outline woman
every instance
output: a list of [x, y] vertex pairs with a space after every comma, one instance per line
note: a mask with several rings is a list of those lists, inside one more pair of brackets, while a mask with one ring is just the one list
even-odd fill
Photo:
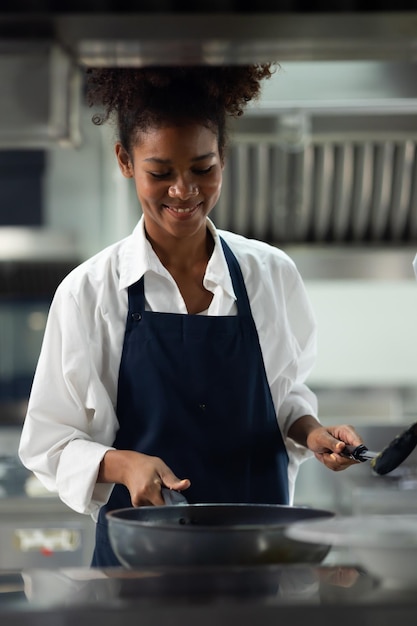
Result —
[[269, 78], [274, 68], [269, 65], [238, 67], [98, 69], [88, 71], [88, 103], [102, 107], [105, 111], [93, 119], [98, 124], [111, 118], [117, 122], [118, 137], [114, 151], [123, 176], [133, 179], [143, 215], [132, 235], [102, 251], [76, 268], [60, 285], [53, 300], [21, 438], [21, 461], [69, 506], [98, 520], [93, 565], [106, 567], [119, 564], [108, 542], [105, 512], [119, 507], [163, 504], [161, 486], [185, 492], [189, 502], [213, 502], [292, 503], [294, 484], [299, 462], [312, 453], [329, 468], [340, 471], [354, 462], [341, 454], [346, 443], [357, 445], [363, 441], [350, 426], [322, 427], [316, 416], [316, 398], [304, 382], [313, 365], [316, 329], [310, 305], [294, 263], [278, 248], [228, 232], [218, 231], [208, 217], [220, 195], [225, 155], [227, 118], [241, 115], [247, 102], [258, 97], [263, 79]]

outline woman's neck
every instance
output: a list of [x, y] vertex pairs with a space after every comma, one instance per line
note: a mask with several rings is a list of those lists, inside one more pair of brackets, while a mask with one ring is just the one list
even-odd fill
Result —
[[149, 241], [161, 262], [174, 279], [182, 295], [188, 313], [195, 314], [208, 309], [214, 295], [205, 288], [203, 283], [208, 261], [214, 249], [214, 241], [210, 231], [206, 229], [202, 236], [179, 240], [173, 239], [172, 243], [161, 245], [148, 236]]
[[209, 230], [207, 229], [189, 238], [179, 239], [174, 237], [168, 238], [164, 238], [163, 242], [150, 236], [146, 230], [146, 235], [151, 244], [154, 251], [157, 255], [163, 265], [170, 271], [178, 271], [185, 272], [195, 270], [196, 267], [206, 266], [214, 248], [214, 240]]

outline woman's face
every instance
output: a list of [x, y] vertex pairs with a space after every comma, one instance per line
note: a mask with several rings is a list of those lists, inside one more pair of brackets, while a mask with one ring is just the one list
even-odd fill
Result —
[[200, 124], [191, 124], [182, 126], [164, 126], [152, 128], [145, 133], [140, 133], [130, 157], [119, 142], [115, 148], [120, 168], [124, 176], [134, 179], [137, 195], [143, 211], [148, 236], [156, 241], [163, 242], [172, 237], [178, 239], [188, 238], [206, 230], [206, 217], [217, 203], [221, 189], [223, 164], [219, 153], [216, 133]]

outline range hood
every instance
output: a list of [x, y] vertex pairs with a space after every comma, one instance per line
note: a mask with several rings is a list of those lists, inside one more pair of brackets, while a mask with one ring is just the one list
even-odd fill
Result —
[[31, 13], [19, 12], [19, 0], [13, 3], [16, 13], [0, 12], [0, 48], [7, 51], [7, 44], [17, 40], [52, 40], [66, 50], [74, 62], [93, 66], [163, 64], [238, 63], [296, 60], [392, 60], [415, 61], [417, 45], [417, 11], [401, 11], [397, 2], [398, 11], [355, 11], [355, 4], [352, 12], [323, 11], [324, 4], [321, 10], [307, 12], [291, 11], [291, 2], [286, 2], [287, 11], [268, 12], [262, 9], [262, 2], [257, 1], [257, 9], [247, 12], [236, 10], [227, 11], [227, 2], [221, 2], [222, 10], [211, 12], [169, 12], [170, 2], [152, 2], [152, 10], [146, 11], [147, 3], [141, 3], [142, 10], [123, 11], [109, 10], [110, 2], [94, 2], [92, 7], [99, 10], [88, 12], [89, 2], [85, 3], [82, 12], [45, 12]]
[[[237, 64], [272, 61], [294, 64], [286, 77], [280, 76], [276, 95], [267, 83], [262, 114], [269, 110], [287, 112], [314, 110], [331, 115], [344, 107], [349, 113], [369, 109], [393, 113], [414, 113], [417, 109], [417, 11], [300, 12], [290, 10], [299, 3], [288, 0], [285, 4], [289, 11], [263, 12], [261, 0], [258, 12], [227, 11], [228, 6], [238, 7], [238, 2], [222, 2], [223, 11], [206, 12], [170, 12], [161, 10], [178, 4], [168, 0], [152, 2], [153, 12], [145, 10], [149, 3], [141, 3], [142, 11], [114, 11], [112, 0], [86, 0], [83, 12], [24, 12], [26, 0], [15, 0], [16, 14], [0, 10], [0, 71], [2, 82], [0, 97], [0, 147], [47, 147], [55, 145], [77, 145], [82, 141], [79, 132], [79, 109], [83, 88], [82, 73], [86, 66], [119, 66], [132, 67], [153, 64]], [[281, 118], [286, 134], [294, 124], [289, 116]], [[314, 79], [305, 81], [294, 63], [307, 66], [304, 74]], [[311, 95], [312, 87], [320, 93], [319, 98]], [[367, 64], [372, 68], [365, 74], [362, 66]], [[47, 6], [55, 7], [52, 0]], [[95, 10], [89, 13], [90, 4]]]
[[[413, 248], [417, 237], [417, 11], [333, 11], [307, 12], [291, 11], [291, 2], [287, 2], [288, 11], [264, 12], [260, 1], [259, 12], [219, 11], [211, 12], [168, 12], [172, 2], [153, 2], [154, 11], [132, 11], [105, 11], [113, 3], [93, 2], [101, 10], [89, 12], [87, 1], [83, 12], [23, 13], [0, 13], [0, 63], [20, 45], [29, 51], [43, 45], [61, 58], [79, 79], [85, 66], [139, 66], [153, 64], [238, 64], [276, 60], [282, 68], [265, 86], [263, 98], [236, 124], [222, 199], [216, 213], [217, 224], [284, 246], [306, 244], [320, 246], [324, 244]], [[0, 147], [5, 136], [0, 114]], [[222, 8], [236, 4], [223, 2]]]

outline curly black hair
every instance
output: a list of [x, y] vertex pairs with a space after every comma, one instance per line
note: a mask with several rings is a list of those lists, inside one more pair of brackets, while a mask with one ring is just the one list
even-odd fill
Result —
[[100, 106], [103, 112], [93, 115], [93, 122], [98, 126], [111, 118], [115, 119], [120, 140], [125, 149], [130, 152], [140, 133], [154, 126], [170, 124], [178, 125], [194, 122], [200, 123], [215, 131], [218, 137], [219, 152], [223, 156], [227, 136], [226, 123], [228, 117], [239, 117], [243, 112], [247, 103], [260, 97], [262, 80], [270, 78], [275, 70], [272, 63], [239, 66], [170, 66], [131, 68], [90, 68], [86, 69], [87, 102], [89, 106]]

